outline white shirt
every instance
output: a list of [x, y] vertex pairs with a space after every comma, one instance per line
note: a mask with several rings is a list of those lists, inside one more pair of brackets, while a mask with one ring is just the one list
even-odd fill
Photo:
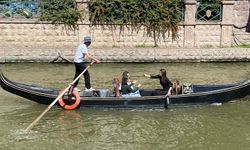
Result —
[[88, 50], [87, 46], [83, 43], [82, 42], [76, 50], [74, 58], [74, 62], [78, 63], [85, 62], [85, 55], [88, 51]]

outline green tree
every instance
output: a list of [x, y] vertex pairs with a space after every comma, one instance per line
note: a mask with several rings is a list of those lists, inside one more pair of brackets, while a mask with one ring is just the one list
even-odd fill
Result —
[[74, 30], [78, 29], [78, 25], [77, 23], [79, 19], [81, 19], [82, 14], [81, 13], [77, 8], [75, 0], [44, 0], [40, 2], [40, 10], [41, 12], [40, 21], [48, 21], [55, 25], [58, 25], [63, 24], [67, 29]]

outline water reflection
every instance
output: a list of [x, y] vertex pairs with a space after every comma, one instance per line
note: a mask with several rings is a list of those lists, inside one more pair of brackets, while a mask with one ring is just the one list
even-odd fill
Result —
[[[154, 111], [142, 110], [138, 110], [92, 109], [83, 109], [71, 111], [63, 111], [59, 109], [54, 109], [42, 119], [30, 134], [25, 134], [20, 130], [12, 130], [8, 134], [8, 138], [3, 140], [6, 148], [11, 148], [16, 149], [20, 148], [31, 149], [36, 148], [37, 150], [41, 146], [47, 149], [55, 148], [56, 149], [66, 149], [71, 148], [80, 149], [83, 147], [87, 149], [163, 149], [210, 149], [228, 147], [227, 140], [231, 141], [236, 140], [241, 143], [245, 144], [250, 135], [245, 131], [249, 129], [249, 121], [247, 121], [249, 106], [242, 107], [239, 102], [219, 107], [202, 107], [166, 110], [167, 111], [159, 110]], [[18, 127], [18, 124], [22, 126], [26, 125], [29, 119], [31, 122], [36, 115], [30, 117], [23, 115], [20, 119], [16, 118], [17, 124], [13, 126], [13, 129]], [[13, 118], [10, 115], [23, 113], [26, 114], [27, 109], [21, 109], [12, 114], [7, 114], [6, 118]], [[26, 148], [22, 145], [28, 144], [30, 147]], [[235, 126], [240, 127], [237, 129], [231, 129]], [[244, 114], [239, 116], [239, 111]]]

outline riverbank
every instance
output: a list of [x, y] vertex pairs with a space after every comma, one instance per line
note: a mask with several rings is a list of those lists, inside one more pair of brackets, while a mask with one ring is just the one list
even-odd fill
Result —
[[[147, 47], [143, 48], [90, 48], [92, 54], [98, 58], [103, 62], [215, 62], [246, 61], [250, 61], [250, 48], [158, 48]], [[32, 48], [34, 49], [26, 48], [5, 48], [1, 47], [0, 50], [0, 63], [19, 62], [63, 62], [72, 61], [74, 56], [74, 48], [56, 49], [46, 49]]]

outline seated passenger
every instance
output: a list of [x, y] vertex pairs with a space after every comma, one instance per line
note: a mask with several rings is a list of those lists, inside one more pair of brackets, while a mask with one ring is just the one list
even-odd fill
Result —
[[173, 82], [173, 86], [169, 88], [167, 95], [169, 96], [170, 95], [174, 95], [181, 94], [181, 90], [182, 90], [178, 80], [174, 80]]
[[120, 86], [119, 79], [118, 78], [114, 78], [112, 83], [113, 87], [113, 93], [115, 97], [117, 97], [121, 96], [121, 90], [120, 92], [121, 88], [121, 84]]
[[171, 86], [172, 88], [172, 84], [173, 85], [169, 79], [168, 80], [167, 74], [165, 69], [160, 69], [160, 71], [158, 75], [154, 75], [144, 74], [145, 77], [148, 77], [154, 79], [159, 79], [160, 81], [160, 83], [163, 89], [160, 90], [161, 95], [163, 95], [167, 94], [168, 91]]
[[138, 82], [136, 81], [132, 81], [131, 83], [130, 76], [130, 75], [128, 71], [124, 71], [122, 75], [122, 79], [121, 90], [122, 96], [126, 95], [127, 96], [131, 95], [132, 96], [140, 96], [139, 89], [140, 85], [141, 87], [140, 83], [138, 86], [133, 85]]

